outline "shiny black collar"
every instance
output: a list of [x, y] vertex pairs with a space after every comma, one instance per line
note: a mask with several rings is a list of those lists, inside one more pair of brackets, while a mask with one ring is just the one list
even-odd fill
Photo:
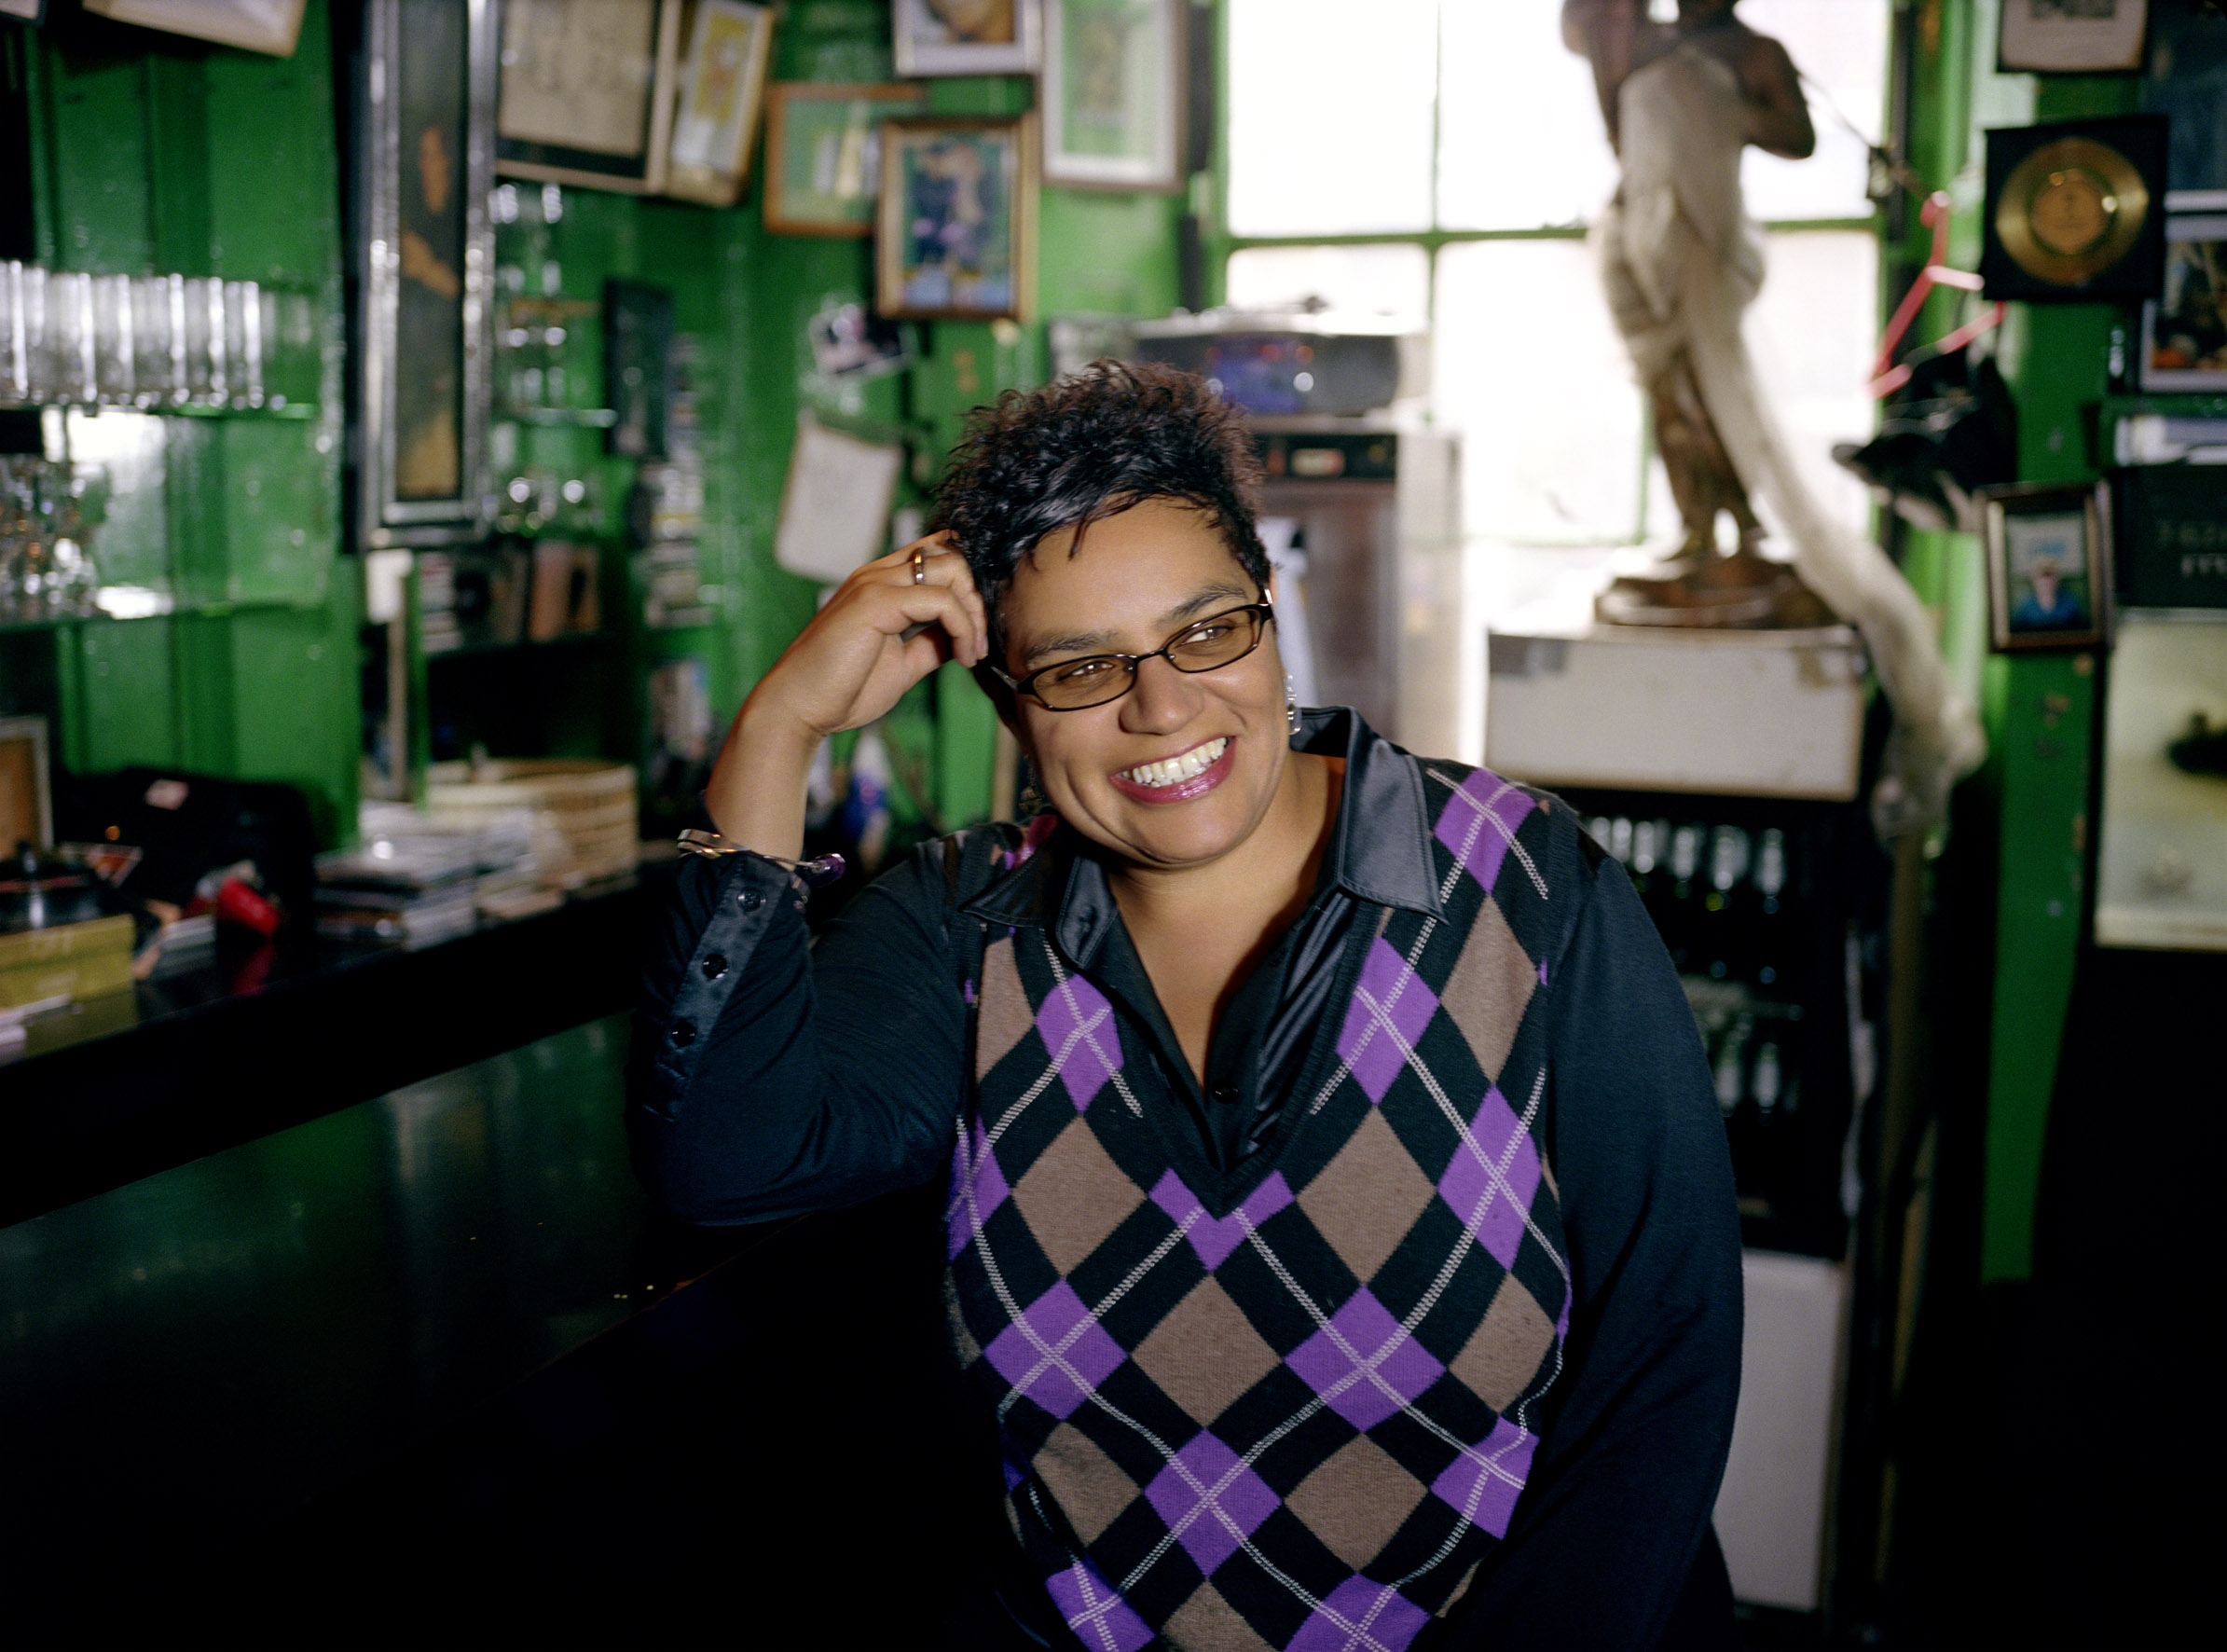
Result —
[[[1343, 707], [1305, 709], [1294, 750], [1346, 759], [1346, 774], [1339, 812], [1318, 882], [1318, 888], [1335, 887], [1369, 904], [1404, 908], [1434, 916], [1443, 914], [1428, 844], [1431, 827], [1417, 760], [1374, 733], [1356, 712]], [[962, 903], [962, 910], [992, 923], [1052, 928], [1061, 952], [1081, 968], [1090, 967], [1118, 914], [1098, 850], [1077, 833], [1062, 829], [1031, 860], [995, 877], [980, 894]]]

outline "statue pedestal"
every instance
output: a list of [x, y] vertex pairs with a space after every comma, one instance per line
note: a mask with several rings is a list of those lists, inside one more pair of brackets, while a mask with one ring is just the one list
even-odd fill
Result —
[[1841, 625], [1770, 630], [1570, 624], [1565, 604], [1561, 615], [1539, 622], [1516, 613], [1490, 632], [1485, 758], [1488, 766], [1509, 778], [1552, 787], [1602, 788], [1847, 800], [1857, 792], [1865, 686], [1863, 652], [1852, 628]]

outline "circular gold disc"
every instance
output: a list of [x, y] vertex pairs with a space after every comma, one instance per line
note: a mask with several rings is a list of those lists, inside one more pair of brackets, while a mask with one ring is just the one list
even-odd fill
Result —
[[2038, 281], [2069, 287], [2080, 285], [2115, 266], [2135, 245], [2149, 213], [2150, 196], [2136, 168], [2117, 150], [2088, 137], [2068, 137], [2041, 145], [2024, 158], [2007, 177], [1997, 207], [1995, 227], [2004, 248], [2016, 264]]

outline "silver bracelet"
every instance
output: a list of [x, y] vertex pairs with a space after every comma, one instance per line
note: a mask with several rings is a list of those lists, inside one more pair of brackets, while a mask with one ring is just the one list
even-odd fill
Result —
[[716, 832], [689, 829], [680, 832], [676, 842], [681, 853], [703, 857], [718, 857], [739, 853], [751, 854], [779, 866], [807, 888], [822, 888], [840, 880], [847, 867], [843, 856], [834, 852], [803, 861], [769, 855], [724, 838]]

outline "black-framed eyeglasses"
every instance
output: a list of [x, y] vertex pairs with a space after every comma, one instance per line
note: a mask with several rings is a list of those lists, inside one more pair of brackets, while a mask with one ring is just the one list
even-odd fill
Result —
[[1036, 698], [1051, 711], [1084, 709], [1118, 699], [1132, 690], [1143, 661], [1162, 657], [1178, 671], [1195, 675], [1230, 665], [1256, 651], [1273, 614], [1272, 604], [1264, 601], [1226, 611], [1188, 625], [1161, 648], [1145, 654], [1107, 654], [1060, 661], [1016, 680], [993, 665], [989, 669], [1014, 693]]

